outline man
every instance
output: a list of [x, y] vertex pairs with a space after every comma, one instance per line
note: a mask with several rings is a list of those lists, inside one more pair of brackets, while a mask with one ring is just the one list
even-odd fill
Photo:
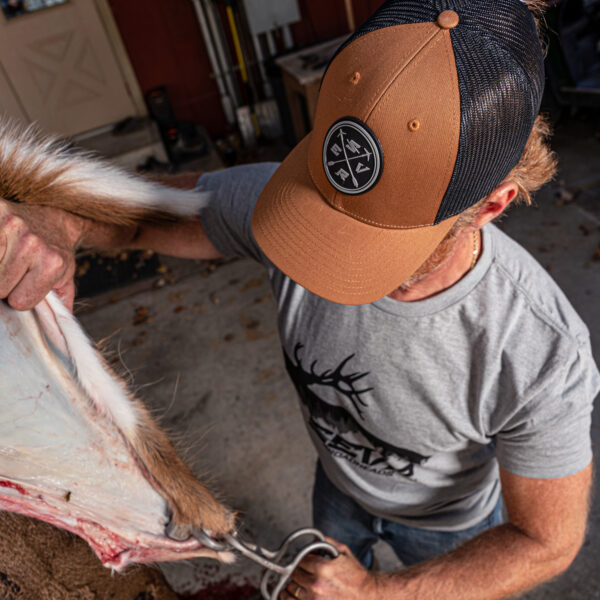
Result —
[[[198, 188], [214, 193], [199, 222], [132, 229], [102, 226], [61, 213], [52, 217], [62, 235], [45, 230], [38, 217], [19, 218], [4, 204], [5, 251], [0, 266], [0, 294], [18, 309], [30, 308], [53, 286], [70, 301], [73, 246], [150, 248], [181, 257], [250, 256], [267, 266], [277, 301], [285, 364], [299, 392], [303, 414], [320, 457], [314, 493], [315, 522], [340, 550], [340, 558], [309, 557], [301, 564], [281, 597], [304, 600], [505, 598], [555, 576], [570, 566], [584, 538], [591, 475], [590, 414], [600, 379], [592, 358], [587, 330], [546, 272], [521, 248], [490, 224], [518, 196], [526, 198], [554, 174], [554, 162], [544, 143], [545, 125], [537, 117], [543, 86], [543, 62], [534, 20], [520, 0], [391, 1], [386, 3], [340, 50], [324, 77], [314, 130], [281, 165], [254, 165], [202, 177]], [[377, 538], [386, 540], [409, 569], [392, 574], [372, 572], [372, 546]], [[501, 493], [509, 516], [502, 524]]]

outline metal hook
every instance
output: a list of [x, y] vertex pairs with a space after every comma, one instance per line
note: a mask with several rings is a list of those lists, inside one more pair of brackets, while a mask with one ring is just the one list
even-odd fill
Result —
[[232, 549], [230, 546], [224, 539], [215, 539], [203, 530], [201, 531], [194, 531], [194, 536], [201, 544], [207, 548], [216, 552], [224, 552]]
[[[326, 541], [322, 533], [316, 529], [306, 528], [295, 531], [286, 538], [278, 550], [271, 551], [250, 543], [243, 542], [237, 537], [237, 533], [224, 535], [221, 540], [214, 540], [204, 532], [197, 533], [196, 536], [199, 541], [208, 548], [217, 552], [236, 550], [245, 557], [265, 568], [260, 587], [264, 600], [277, 600], [281, 592], [287, 584], [292, 574], [307, 555], [314, 552], [325, 552], [335, 559], [339, 554], [338, 550]], [[285, 557], [291, 545], [297, 540], [310, 535], [314, 541], [301, 548], [298, 552], [289, 562], [284, 562]]]
[[[298, 530], [286, 538], [278, 551], [272, 553], [274, 556], [273, 561], [279, 568], [266, 571], [261, 580], [261, 591], [262, 595], [265, 600], [278, 600], [279, 595], [287, 584], [291, 576], [304, 558], [309, 554], [315, 552], [324, 552], [328, 554], [333, 558], [337, 558], [339, 554], [338, 550], [326, 541], [322, 533], [315, 529], [308, 528]], [[294, 558], [286, 564], [282, 564], [289, 547], [298, 539], [307, 536], [311, 536], [315, 541], [301, 548]], [[274, 577], [274, 572], [280, 575], [278, 579]]]

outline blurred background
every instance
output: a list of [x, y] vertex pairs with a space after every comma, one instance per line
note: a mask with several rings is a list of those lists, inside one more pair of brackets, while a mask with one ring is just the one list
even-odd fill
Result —
[[[0, 112], [59, 135], [74, 146], [90, 150], [128, 169], [154, 176], [173, 175], [175, 184], [192, 188], [199, 173], [250, 162], [281, 160], [311, 128], [322, 74], [335, 50], [348, 35], [382, 4], [381, 0], [0, 0]], [[167, 426], [197, 451], [200, 431], [203, 443], [198, 470], [213, 469], [216, 484], [234, 507], [241, 509], [252, 537], [272, 547], [294, 528], [310, 524], [310, 489], [315, 458], [296, 407], [292, 388], [285, 375], [276, 334], [275, 309], [263, 270], [248, 261], [180, 261], [145, 252], [83, 253], [78, 258], [78, 315], [96, 340], [112, 335], [108, 345], [115, 348], [114, 367], [125, 364], [134, 385]], [[560, 159], [560, 175], [538, 194], [535, 207], [513, 209], [500, 226], [527, 248], [558, 282], [590, 328], [595, 355], [600, 353], [600, 0], [563, 0], [550, 3], [542, 26], [547, 48], [547, 84], [543, 107], [555, 129], [552, 144]], [[175, 591], [199, 598], [254, 598], [257, 571], [237, 565], [230, 570], [201, 560], [162, 568]], [[600, 598], [600, 574], [597, 568], [600, 508], [594, 503], [586, 545], [570, 572], [527, 598]], [[378, 557], [388, 569], [398, 566], [382, 547]], [[593, 438], [600, 441], [600, 425], [596, 410]]]

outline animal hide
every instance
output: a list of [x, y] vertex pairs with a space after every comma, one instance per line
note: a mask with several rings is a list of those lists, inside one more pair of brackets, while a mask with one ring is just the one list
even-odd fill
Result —
[[[33, 311], [19, 312], [0, 301], [0, 509], [35, 517], [80, 535], [89, 543], [105, 565], [120, 570], [129, 564], [208, 556], [228, 562], [232, 556], [208, 550], [193, 536], [193, 532], [226, 533], [235, 525], [233, 515], [199, 482], [179, 457], [169, 439], [142, 405], [110, 369], [73, 316], [52, 292]], [[34, 130], [5, 121], [0, 122], [0, 196], [12, 202], [58, 207], [105, 223], [132, 224], [150, 220], [193, 218], [206, 199], [202, 194], [167, 188], [132, 175], [91, 156], [71, 151], [67, 146]]]

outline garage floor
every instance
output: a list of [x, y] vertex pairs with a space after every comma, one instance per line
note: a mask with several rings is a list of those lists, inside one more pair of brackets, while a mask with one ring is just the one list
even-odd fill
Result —
[[[310, 500], [315, 454], [302, 423], [291, 384], [286, 377], [276, 332], [275, 307], [264, 271], [248, 260], [232, 261], [210, 269], [203, 263], [166, 260], [169, 270], [160, 280], [125, 288], [84, 304], [79, 315], [91, 336], [99, 340], [110, 336], [107, 346], [115, 351], [113, 361], [125, 365], [134, 388], [181, 443], [198, 474], [209, 480], [229, 505], [240, 511], [250, 539], [274, 548], [293, 529], [311, 524]], [[559, 128], [553, 145], [561, 155], [561, 181], [538, 194], [536, 208], [515, 208], [501, 226], [536, 256], [563, 288], [591, 330], [596, 356], [600, 363], [600, 146], [596, 133], [599, 124], [589, 120], [573, 119]], [[600, 599], [600, 572], [597, 560], [600, 536], [600, 501], [593, 505], [586, 544], [572, 568], [561, 578], [526, 596], [531, 599]], [[241, 560], [231, 568], [204, 559], [162, 567], [176, 591], [189, 594], [223, 579], [235, 584], [257, 584], [258, 570]], [[386, 570], [399, 568], [386, 546], [377, 547], [380, 562]], [[597, 444], [600, 440], [600, 418], [596, 410], [593, 435]]]

